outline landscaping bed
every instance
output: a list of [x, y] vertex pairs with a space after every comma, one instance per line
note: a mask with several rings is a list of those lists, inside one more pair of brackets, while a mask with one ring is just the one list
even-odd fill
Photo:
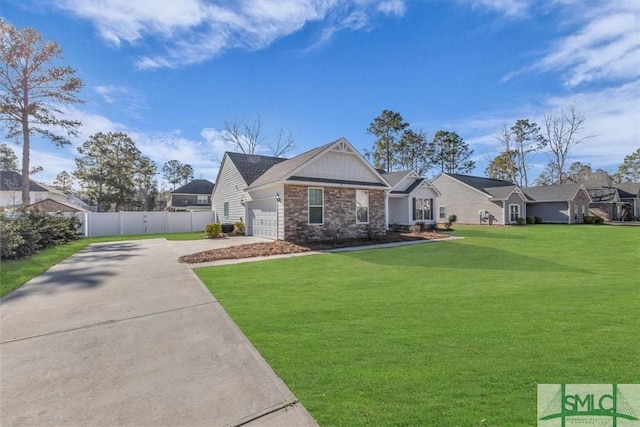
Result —
[[210, 250], [184, 256], [180, 257], [180, 262], [191, 263], [199, 263], [230, 259], [238, 259], [307, 252], [311, 251], [328, 250], [348, 247], [352, 247], [421, 240], [430, 240], [450, 237], [448, 235], [432, 231], [412, 233], [389, 232], [385, 235], [371, 239], [348, 239], [331, 242], [329, 241], [298, 244], [282, 241], [276, 241], [260, 243], [247, 244], [225, 248]]

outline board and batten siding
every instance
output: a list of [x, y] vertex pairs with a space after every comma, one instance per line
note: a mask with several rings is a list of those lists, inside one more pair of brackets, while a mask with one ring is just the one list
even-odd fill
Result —
[[[457, 223], [466, 224], [479, 224], [479, 210], [487, 210], [495, 219], [492, 223], [495, 224], [504, 225], [505, 214], [501, 202], [493, 202], [489, 200], [490, 196], [474, 189], [446, 175], [441, 174], [432, 181], [434, 186], [440, 191], [441, 195], [437, 200], [436, 218], [438, 222], [443, 222], [447, 220], [450, 215], [457, 215]], [[446, 219], [440, 219], [438, 214], [441, 207], [446, 207]]]
[[[215, 213], [216, 221], [220, 223], [233, 223], [239, 221], [245, 221], [246, 213], [245, 206], [241, 205], [241, 200], [250, 201], [250, 196], [243, 190], [248, 186], [233, 162], [227, 157], [225, 157], [221, 168], [213, 194], [212, 207]], [[229, 202], [229, 213], [228, 217], [224, 217], [224, 203]]]
[[356, 153], [334, 151], [328, 153], [318, 160], [313, 162], [295, 174], [296, 176], [340, 180], [366, 182], [379, 182], [379, 178], [375, 176], [369, 168], [362, 164]]
[[[519, 218], [526, 218], [527, 213], [526, 212], [526, 204], [524, 200], [518, 194], [514, 192], [509, 197], [504, 203], [504, 219], [503, 224], [511, 224], [510, 217], [510, 205], [519, 205]], [[513, 222], [514, 224], [517, 222]]]

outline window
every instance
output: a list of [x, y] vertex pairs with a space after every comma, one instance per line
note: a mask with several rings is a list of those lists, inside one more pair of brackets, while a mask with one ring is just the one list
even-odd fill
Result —
[[309, 224], [323, 224], [323, 211], [324, 203], [323, 188], [308, 188], [308, 212]]
[[581, 212], [583, 217], [586, 216], [586, 207], [585, 205], [581, 205]]
[[229, 216], [229, 202], [224, 202], [223, 207], [223, 213], [225, 218], [228, 218]]
[[439, 210], [439, 218], [442, 219], [446, 219], [446, 207], [440, 207]]
[[512, 204], [510, 205], [509, 206], [509, 219], [511, 223], [516, 223], [518, 218], [520, 217], [520, 206], [516, 204]]
[[[432, 205], [433, 199], [413, 198], [413, 221], [420, 221], [433, 220], [432, 209]], [[440, 217], [443, 218], [443, 216]]]
[[369, 211], [369, 192], [366, 190], [356, 190], [356, 223], [368, 223]]
[[208, 204], [208, 196], [206, 195], [197, 195], [197, 203], [200, 204]]

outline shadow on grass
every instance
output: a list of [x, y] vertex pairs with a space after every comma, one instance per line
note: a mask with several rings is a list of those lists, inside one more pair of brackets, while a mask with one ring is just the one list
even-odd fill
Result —
[[335, 255], [348, 257], [381, 265], [416, 267], [462, 269], [503, 270], [510, 271], [578, 273], [589, 275], [589, 271], [571, 266], [490, 247], [470, 244], [457, 244], [452, 242], [447, 244], [431, 243], [384, 249], [377, 249], [339, 253]]

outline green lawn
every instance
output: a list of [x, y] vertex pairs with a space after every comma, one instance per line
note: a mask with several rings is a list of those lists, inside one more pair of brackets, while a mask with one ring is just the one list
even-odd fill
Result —
[[536, 426], [536, 383], [637, 383], [640, 378], [640, 227], [535, 225], [520, 227], [456, 227], [465, 240], [345, 253], [302, 257], [195, 270], [256, 347], [321, 425]]
[[69, 243], [48, 248], [30, 258], [16, 261], [2, 261], [0, 265], [0, 297], [4, 296], [10, 292], [26, 283], [30, 279], [44, 272], [54, 265], [62, 261], [92, 243], [157, 238], [165, 238], [168, 240], [194, 240], [201, 239], [205, 236], [203, 232], [191, 232], [187, 233], [168, 233], [133, 235], [125, 235], [87, 238], [83, 238]]

